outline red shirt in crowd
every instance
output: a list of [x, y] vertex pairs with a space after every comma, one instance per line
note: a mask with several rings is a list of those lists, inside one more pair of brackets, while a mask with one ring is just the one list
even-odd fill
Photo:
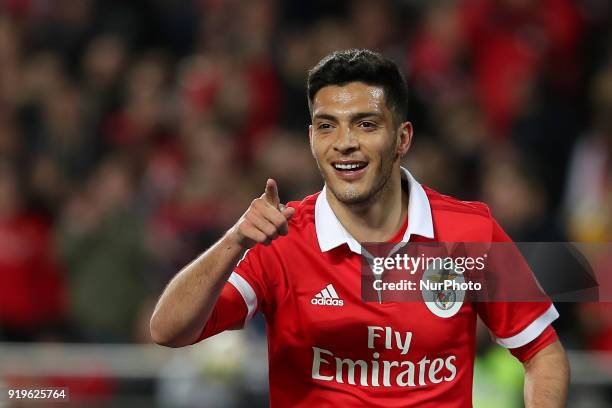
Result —
[[66, 302], [64, 282], [55, 259], [52, 243], [51, 227], [37, 216], [23, 214], [6, 219], [0, 220], [0, 326], [26, 334], [33, 332], [39, 327], [56, 323], [64, 318]]

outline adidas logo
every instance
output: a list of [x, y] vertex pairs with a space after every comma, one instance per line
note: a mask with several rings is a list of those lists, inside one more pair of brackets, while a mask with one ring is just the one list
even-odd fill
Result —
[[315, 305], [330, 306], [343, 306], [343, 300], [340, 299], [332, 284], [328, 284], [323, 290], [315, 295], [311, 300], [311, 304]]

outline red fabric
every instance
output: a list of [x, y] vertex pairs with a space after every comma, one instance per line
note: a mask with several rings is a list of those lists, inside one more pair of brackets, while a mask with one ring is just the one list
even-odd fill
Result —
[[239, 158], [246, 161], [247, 163], [251, 161], [254, 153], [260, 144], [266, 140], [266, 131], [276, 125], [280, 109], [280, 88], [277, 77], [271, 65], [267, 62], [261, 61], [249, 65], [246, 70], [245, 75], [250, 91], [250, 108], [247, 114], [244, 127], [241, 131], [240, 137], [241, 139], [237, 146]]
[[199, 112], [208, 110], [212, 106], [215, 97], [219, 89], [223, 82], [223, 77], [220, 67], [213, 64], [207, 64], [198, 70], [193, 70], [190, 75], [186, 76], [184, 83], [183, 94], [182, 96], [191, 108]]
[[0, 9], [6, 12], [15, 18], [18, 17], [22, 17], [27, 16], [30, 11], [31, 7], [31, 0], [7, 0], [0, 4]]
[[227, 329], [240, 328], [243, 326], [247, 313], [247, 309], [242, 297], [233, 285], [227, 284], [223, 289], [221, 294], [202, 332], [194, 344], [204, 339], [215, 335]]
[[[484, 302], [474, 303], [481, 318], [495, 337], [503, 339], [513, 337], [524, 330], [534, 321], [548, 310], [552, 303], [548, 300], [544, 302], [522, 302], [514, 301]], [[536, 282], [532, 278], [531, 271], [526, 263], [513, 265], [520, 260], [515, 257], [508, 256], [504, 258], [513, 263], [512, 275], [505, 280], [501, 277], [497, 278], [499, 284], [503, 286], [499, 298], [507, 299], [504, 295], [514, 299], [514, 296], [503, 290], [508, 287], [511, 292], [518, 293], [519, 285], [523, 288], [521, 293], [534, 293], [534, 289], [540, 293]], [[511, 242], [510, 238], [503, 230], [496, 221], [492, 221], [492, 238], [490, 242]], [[508, 267], [504, 267], [500, 272], [506, 272]], [[533, 298], [537, 298], [534, 294]]]
[[[575, 87], [578, 71], [575, 55], [577, 46], [582, 30], [581, 18], [574, 5], [568, 0], [547, 0], [522, 7], [514, 7], [490, 0], [467, 0], [462, 3], [461, 11], [464, 33], [470, 44], [477, 93], [489, 122], [499, 134], [505, 134], [522, 105], [532, 83], [538, 75], [544, 72], [561, 89]], [[558, 66], [563, 66], [563, 70], [559, 70]]]
[[606, 327], [600, 332], [596, 335], [589, 338], [588, 344], [588, 348], [592, 350], [603, 351], [608, 351], [606, 352], [612, 351], [612, 327]]
[[26, 329], [40, 325], [60, 321], [64, 316], [66, 301], [64, 282], [55, 258], [54, 250], [52, 246], [50, 226], [36, 216], [28, 215], [22, 215], [6, 220], [0, 221], [0, 286], [0, 322], [11, 327]]
[[[241, 71], [232, 73], [239, 79], [245, 81], [245, 93], [243, 97], [249, 101], [247, 110], [244, 114], [245, 118], [240, 118], [241, 125], [236, 131], [237, 140], [236, 147], [236, 154], [241, 163], [249, 163], [252, 159], [253, 153], [266, 137], [266, 131], [276, 125], [280, 109], [280, 103], [281, 95], [279, 81], [272, 65], [265, 59], [255, 59], [243, 64]], [[213, 108], [214, 103], [224, 81], [233, 81], [233, 77], [224, 72], [222, 64], [204, 64], [199, 70], [195, 70], [186, 78], [183, 96], [190, 107], [197, 112], [205, 112]]]
[[[612, 302], [585, 302], [578, 305], [581, 320], [588, 329], [586, 335], [586, 346], [589, 350], [606, 351], [612, 351]], [[609, 266], [604, 267], [609, 268]]]
[[[471, 406], [476, 320], [478, 313], [497, 337], [512, 337], [529, 326], [550, 307], [550, 301], [539, 304], [511, 302], [482, 305], [464, 302], [455, 315], [446, 319], [436, 315], [422, 302], [364, 302], [361, 297], [361, 257], [343, 244], [325, 253], [320, 250], [314, 221], [315, 205], [318, 193], [299, 202], [288, 203], [297, 210], [289, 225], [289, 234], [274, 241], [269, 246], [257, 245], [248, 251], [234, 271], [248, 283], [258, 309], [266, 318], [269, 349], [270, 400], [272, 406], [309, 407], [315, 405], [409, 407], [444, 407]], [[486, 206], [480, 203], [462, 202], [426, 189], [432, 211], [436, 240], [443, 242], [488, 242], [508, 237], [494, 232], [498, 227]], [[225, 287], [211, 318], [200, 339], [241, 324], [246, 314], [246, 305], [229, 282]], [[427, 241], [431, 239], [414, 235], [410, 240]]]
[[510, 349], [510, 351], [516, 358], [522, 362], [525, 362], [532, 358], [534, 355], [551, 344], [557, 341], [558, 339], [556, 332], [553, 327], [549, 325], [538, 337], [529, 343], [521, 347]]

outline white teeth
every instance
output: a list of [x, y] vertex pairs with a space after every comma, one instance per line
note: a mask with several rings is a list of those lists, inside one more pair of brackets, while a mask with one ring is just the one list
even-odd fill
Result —
[[339, 170], [351, 170], [356, 169], [362, 167], [362, 164], [340, 164], [336, 163], [335, 165], [334, 163], [334, 167]]

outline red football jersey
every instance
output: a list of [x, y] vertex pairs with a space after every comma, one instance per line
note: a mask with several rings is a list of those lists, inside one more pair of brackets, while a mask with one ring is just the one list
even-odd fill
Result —
[[[472, 386], [477, 314], [486, 323], [498, 345], [519, 351], [519, 358], [528, 357], [557, 339], [549, 324], [559, 316], [552, 303], [499, 302], [477, 303], [464, 302], [456, 313], [448, 318], [433, 314], [424, 302], [364, 302], [361, 298], [361, 273], [360, 246], [342, 226], [329, 205], [325, 188], [321, 192], [289, 204], [297, 209], [289, 224], [289, 234], [274, 240], [270, 246], [257, 245], [247, 252], [230, 277], [198, 341], [227, 329], [243, 325], [258, 311], [264, 314], [267, 324], [269, 359], [270, 402], [273, 407], [345, 406], [424, 407], [469, 407], [472, 403]], [[422, 186], [403, 168], [402, 175], [409, 189], [408, 225], [401, 241], [468, 242], [494, 242], [510, 240], [495, 221], [485, 204], [459, 201]]]

